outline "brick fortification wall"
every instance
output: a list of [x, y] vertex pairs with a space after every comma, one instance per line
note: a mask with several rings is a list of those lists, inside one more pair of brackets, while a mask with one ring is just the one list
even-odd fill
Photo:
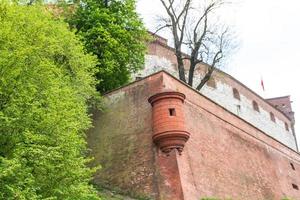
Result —
[[[97, 184], [120, 189], [135, 196], [145, 197], [162, 200], [198, 200], [204, 197], [230, 198], [234, 200], [278, 200], [286, 196], [296, 199], [300, 199], [300, 191], [296, 188], [300, 186], [300, 155], [296, 152], [249, 123], [233, 112], [217, 104], [179, 81], [165, 72], [160, 72], [109, 93], [106, 97], [107, 109], [94, 115], [94, 128], [89, 131], [88, 142], [92, 154], [95, 158], [94, 164], [102, 164], [102, 169], [97, 172], [94, 181]], [[165, 98], [161, 106], [154, 105], [150, 97], [165, 92], [161, 96]], [[180, 117], [177, 121], [171, 118]], [[174, 126], [167, 125], [174, 122]], [[152, 141], [156, 137], [156, 144]], [[157, 139], [159, 134], [163, 136]], [[173, 108], [177, 110], [171, 112]]]
[[[289, 118], [291, 110], [289, 106], [285, 107], [290, 109], [289, 112], [282, 112], [279, 106], [277, 110], [273, 105], [274, 100], [267, 101], [263, 99], [241, 83], [229, 75], [221, 71], [218, 70], [213, 73], [213, 85], [205, 85], [199, 92], [242, 118], [261, 130], [295, 150], [297, 150], [296, 140], [293, 131], [293, 119]], [[148, 45], [148, 54], [145, 59], [145, 68], [133, 76], [146, 76], [163, 69], [167, 71], [176, 77], [178, 77], [176, 62], [176, 58], [173, 49], [167, 45], [167, 41], [157, 35], [159, 37]], [[198, 66], [194, 80], [194, 85], [200, 82], [205, 66]], [[233, 98], [233, 91], [234, 87], [239, 93], [240, 99]], [[258, 110], [253, 110], [253, 104], [254, 100], [258, 105]], [[274, 116], [274, 120], [271, 120], [270, 114]], [[186, 60], [185, 67], [189, 66]]]
[[139, 82], [111, 93], [107, 96], [104, 111], [95, 111], [93, 114], [93, 124], [94, 128], [90, 129], [88, 133], [87, 142], [94, 160], [93, 165], [101, 165], [101, 168], [94, 178], [95, 184], [108, 189], [120, 190], [128, 195], [141, 196], [146, 195], [155, 198], [157, 193], [154, 182], [155, 162], [153, 152], [152, 135], [151, 116], [151, 107], [148, 101], [148, 92], [154, 89], [152, 87], [159, 87], [160, 83], [156, 83], [149, 79], [148, 82]]

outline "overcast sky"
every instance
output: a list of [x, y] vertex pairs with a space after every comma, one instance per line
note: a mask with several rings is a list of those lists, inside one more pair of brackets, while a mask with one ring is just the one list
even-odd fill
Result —
[[[222, 12], [222, 16], [234, 29], [240, 41], [239, 49], [232, 57], [229, 64], [223, 70], [236, 78], [253, 90], [265, 98], [268, 98], [280, 96], [291, 95], [292, 105], [296, 118], [296, 131], [298, 139], [298, 144], [300, 144], [300, 94], [299, 90], [300, 84], [300, 6], [300, 0], [233, 0], [234, 4], [227, 8]], [[138, 0], [137, 9], [144, 21], [148, 29], [153, 31], [157, 25], [156, 16], [164, 12], [159, 0]], [[262, 76], [265, 87], [265, 92], [261, 89], [260, 80]]]

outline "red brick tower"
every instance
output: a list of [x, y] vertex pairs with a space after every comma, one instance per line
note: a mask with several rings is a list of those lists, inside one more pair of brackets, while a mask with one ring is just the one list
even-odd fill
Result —
[[185, 144], [189, 138], [190, 134], [186, 131], [185, 126], [183, 107], [184, 99], [185, 99], [185, 95], [181, 93], [173, 91], [166, 91], [164, 92], [158, 93], [150, 97], [148, 100], [151, 104], [153, 108], [152, 110], [153, 130], [153, 142], [160, 148], [163, 153], [168, 153], [174, 149], [177, 149], [180, 154], [183, 149]]

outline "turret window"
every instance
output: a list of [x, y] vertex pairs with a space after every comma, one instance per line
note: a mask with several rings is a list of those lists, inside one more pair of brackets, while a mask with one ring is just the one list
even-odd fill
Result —
[[172, 116], [176, 116], [176, 113], [175, 108], [169, 108], [169, 115]]

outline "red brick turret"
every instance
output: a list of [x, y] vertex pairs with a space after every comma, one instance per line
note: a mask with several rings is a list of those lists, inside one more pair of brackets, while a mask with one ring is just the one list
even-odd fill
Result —
[[174, 149], [176, 149], [181, 153], [187, 140], [189, 139], [189, 133], [185, 129], [183, 106], [185, 95], [181, 93], [173, 91], [168, 91], [159, 93], [158, 93], [150, 97], [148, 100], [151, 104], [153, 108], [152, 110], [153, 130], [153, 136], [152, 136], [154, 143], [158, 145], [162, 152], [168, 153]]

